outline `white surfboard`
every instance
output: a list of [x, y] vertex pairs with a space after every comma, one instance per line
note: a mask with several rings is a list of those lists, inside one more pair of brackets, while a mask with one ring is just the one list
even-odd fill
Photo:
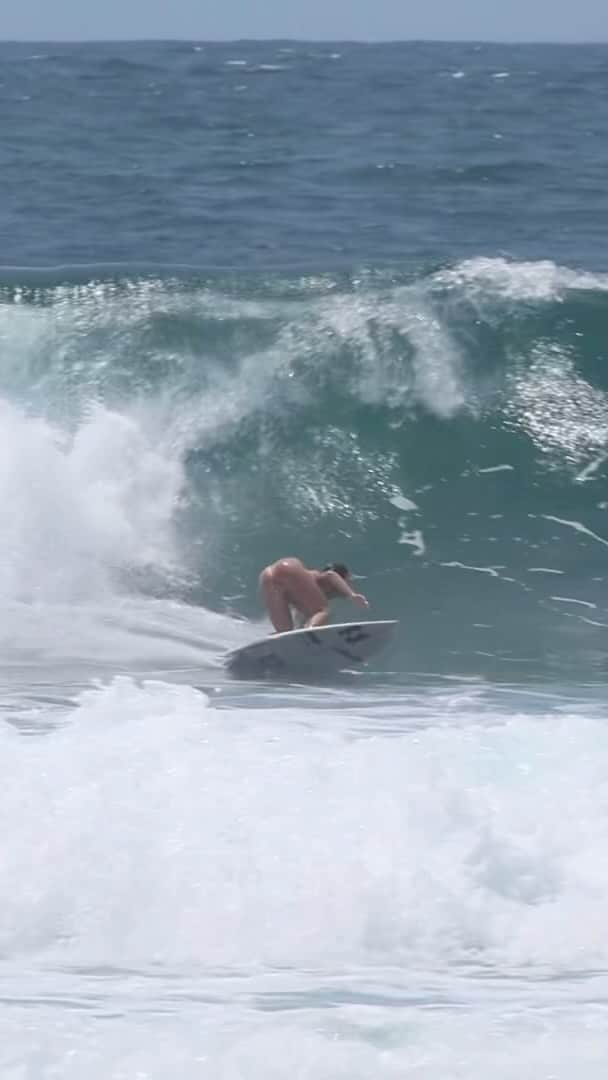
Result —
[[240, 648], [228, 654], [226, 665], [231, 672], [241, 677], [254, 678], [288, 675], [300, 671], [326, 671], [360, 667], [387, 643], [399, 622], [395, 620], [383, 620], [354, 623], [332, 624], [313, 629], [305, 628], [272, 635]]

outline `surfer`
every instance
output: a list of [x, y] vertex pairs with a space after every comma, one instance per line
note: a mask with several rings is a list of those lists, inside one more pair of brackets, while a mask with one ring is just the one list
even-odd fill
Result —
[[260, 589], [270, 618], [277, 632], [294, 630], [293, 608], [303, 616], [305, 627], [317, 627], [325, 625], [329, 619], [329, 600], [342, 596], [350, 599], [360, 607], [365, 609], [369, 606], [366, 597], [352, 589], [350, 572], [344, 564], [332, 563], [320, 570], [306, 568], [299, 558], [290, 557], [279, 560], [265, 568], [260, 575]]

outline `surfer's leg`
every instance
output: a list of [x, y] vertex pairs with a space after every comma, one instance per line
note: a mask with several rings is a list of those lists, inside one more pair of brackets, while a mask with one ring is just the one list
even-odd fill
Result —
[[272, 567], [267, 567], [260, 576], [260, 587], [265, 605], [276, 632], [285, 632], [293, 629], [293, 620], [286, 592], [281, 585], [275, 579]]
[[311, 628], [323, 626], [327, 624], [329, 619], [329, 611], [326, 607], [324, 610], [319, 611], [310, 618], [305, 624], [306, 628]]
[[289, 601], [303, 615], [306, 626], [320, 626], [325, 624], [329, 618], [328, 603], [315, 578], [314, 574], [307, 570], [297, 559], [280, 561], [273, 569], [273, 575], [284, 587]]

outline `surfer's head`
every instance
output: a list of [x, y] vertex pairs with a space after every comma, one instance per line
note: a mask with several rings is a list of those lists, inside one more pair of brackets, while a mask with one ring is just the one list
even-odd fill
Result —
[[348, 581], [350, 577], [350, 572], [347, 566], [342, 563], [332, 563], [327, 565], [323, 568], [323, 572], [332, 571], [340, 575], [343, 579]]
[[[324, 594], [330, 599], [344, 595], [341, 589], [334, 584], [335, 580], [328, 576], [320, 578], [319, 583]], [[329, 563], [323, 569], [323, 574], [336, 574], [344, 579], [350, 586], [350, 572], [347, 566], [342, 563]]]

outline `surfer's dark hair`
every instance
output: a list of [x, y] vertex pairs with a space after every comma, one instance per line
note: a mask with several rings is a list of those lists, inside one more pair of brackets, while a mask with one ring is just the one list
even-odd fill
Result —
[[332, 563], [327, 565], [323, 568], [324, 572], [332, 571], [338, 574], [345, 579], [349, 576], [350, 572], [348, 568], [345, 564], [341, 563]]

